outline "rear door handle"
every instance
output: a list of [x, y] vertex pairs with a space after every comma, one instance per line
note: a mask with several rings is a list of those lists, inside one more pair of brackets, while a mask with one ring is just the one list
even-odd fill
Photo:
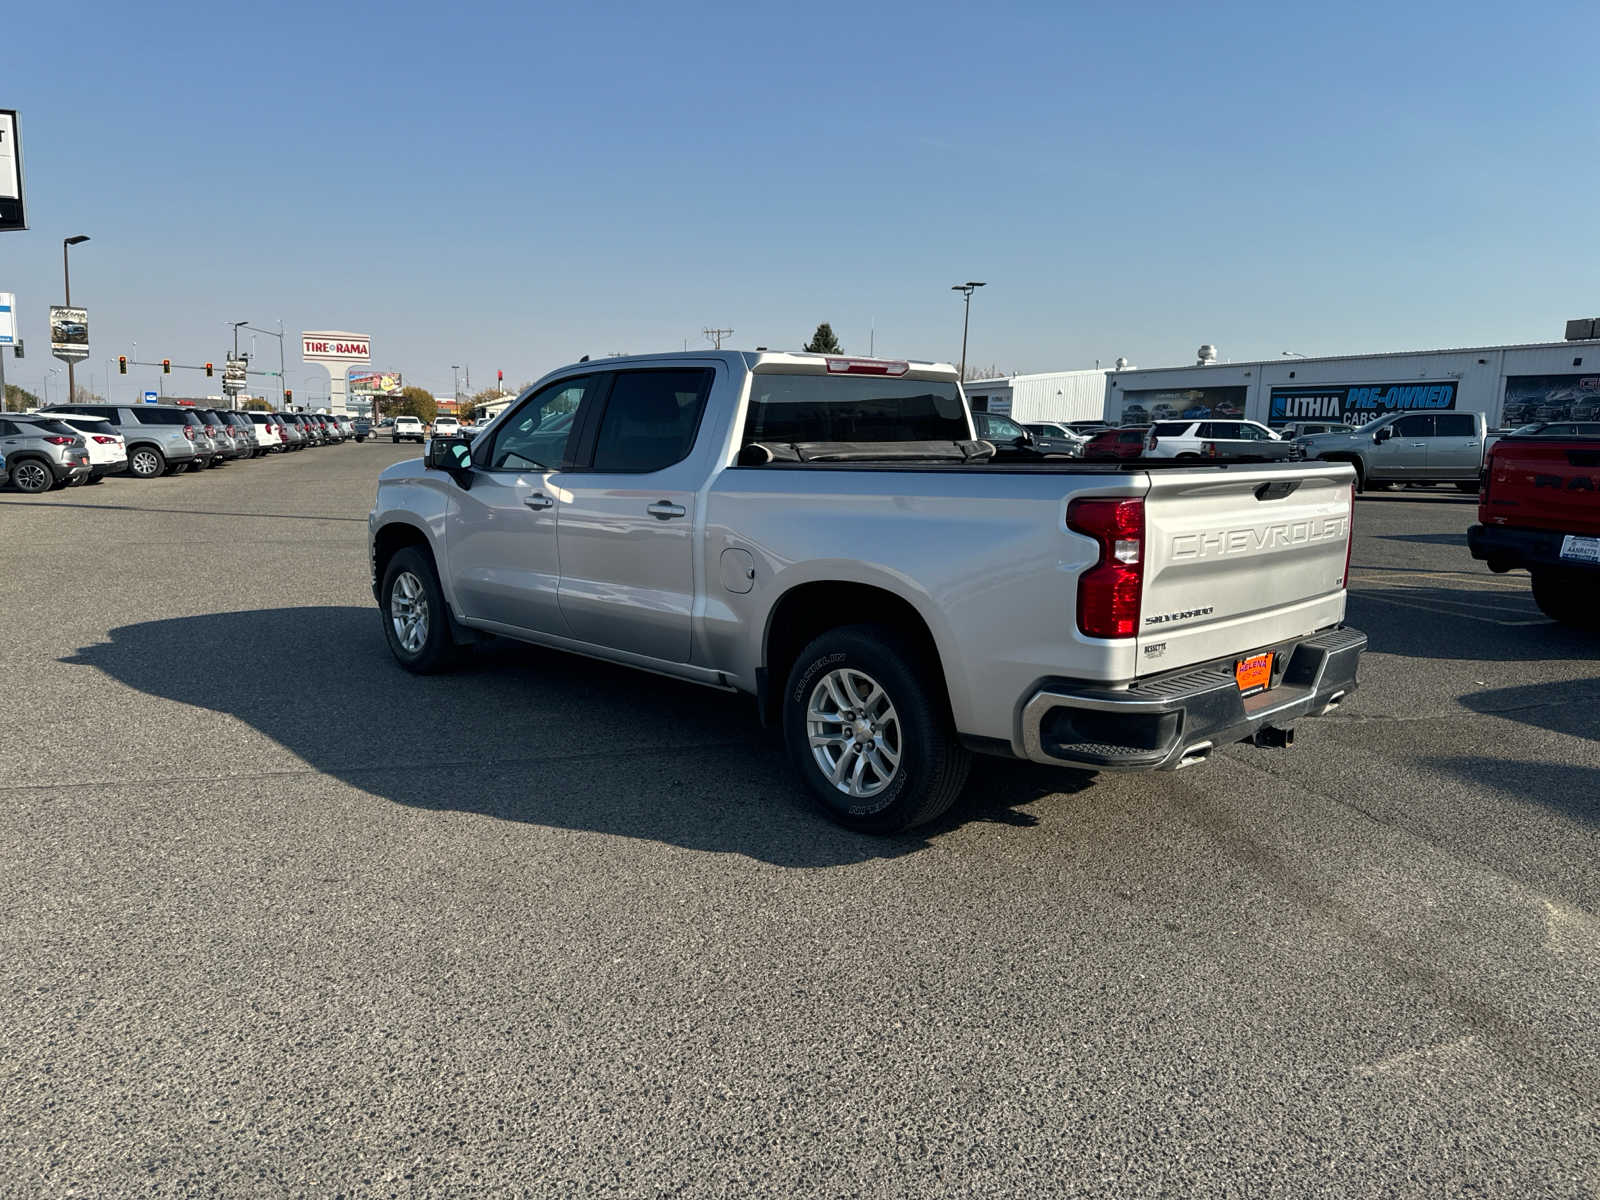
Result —
[[535, 493], [524, 500], [524, 504], [531, 509], [542, 510], [551, 508], [554, 503], [553, 499], [542, 493]]
[[646, 510], [649, 514], [661, 520], [666, 520], [686, 516], [686, 510], [684, 506], [666, 501], [659, 501], [648, 506]]

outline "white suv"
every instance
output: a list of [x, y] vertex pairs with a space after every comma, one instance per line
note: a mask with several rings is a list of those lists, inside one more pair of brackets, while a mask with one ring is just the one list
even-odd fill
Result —
[[397, 443], [403, 440], [414, 440], [420, 443], [424, 443], [426, 439], [426, 431], [420, 420], [414, 416], [399, 416], [395, 421], [391, 431], [393, 443]]
[[97, 483], [107, 475], [125, 473], [128, 469], [128, 458], [125, 439], [107, 418], [73, 413], [50, 413], [52, 418], [70, 426], [84, 437], [91, 470], [86, 482]]
[[457, 418], [449, 416], [441, 416], [436, 418], [433, 424], [432, 434], [437, 437], [458, 436], [461, 430], [460, 422]]
[[1146, 437], [1144, 458], [1198, 458], [1205, 454], [1205, 443], [1216, 443], [1220, 453], [1247, 453], [1251, 443], [1280, 440], [1272, 430], [1256, 422], [1241, 420], [1179, 420], [1175, 421], [1158, 421], [1152, 425]]

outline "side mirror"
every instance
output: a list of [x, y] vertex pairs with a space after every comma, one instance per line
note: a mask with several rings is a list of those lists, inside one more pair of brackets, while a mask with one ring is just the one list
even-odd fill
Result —
[[469, 439], [456, 437], [434, 438], [429, 442], [426, 463], [427, 468], [455, 472], [469, 470], [471, 466], [471, 447]]
[[1393, 425], [1382, 427], [1374, 433], [1373, 437], [1374, 443], [1381, 443], [1390, 439], [1393, 435]]

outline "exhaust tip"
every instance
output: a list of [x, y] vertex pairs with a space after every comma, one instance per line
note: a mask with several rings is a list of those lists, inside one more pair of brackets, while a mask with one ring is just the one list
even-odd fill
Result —
[[1177, 769], [1180, 769], [1203, 762], [1208, 758], [1213, 748], [1213, 743], [1209, 741], [1204, 741], [1191, 746], [1184, 749], [1176, 765]]

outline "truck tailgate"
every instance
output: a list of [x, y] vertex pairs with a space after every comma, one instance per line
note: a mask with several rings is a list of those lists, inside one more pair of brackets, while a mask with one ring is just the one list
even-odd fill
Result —
[[1226, 470], [1152, 471], [1145, 503], [1145, 558], [1139, 636], [1138, 674], [1146, 675], [1268, 646], [1338, 623], [1344, 617], [1347, 550], [1351, 530], [1353, 470], [1344, 464], [1318, 462], [1294, 466], [1235, 467]]
[[1600, 438], [1566, 439], [1512, 438], [1504, 439], [1492, 448], [1488, 476], [1480, 501], [1480, 519], [1487, 525], [1503, 525], [1591, 536], [1600, 535]]

